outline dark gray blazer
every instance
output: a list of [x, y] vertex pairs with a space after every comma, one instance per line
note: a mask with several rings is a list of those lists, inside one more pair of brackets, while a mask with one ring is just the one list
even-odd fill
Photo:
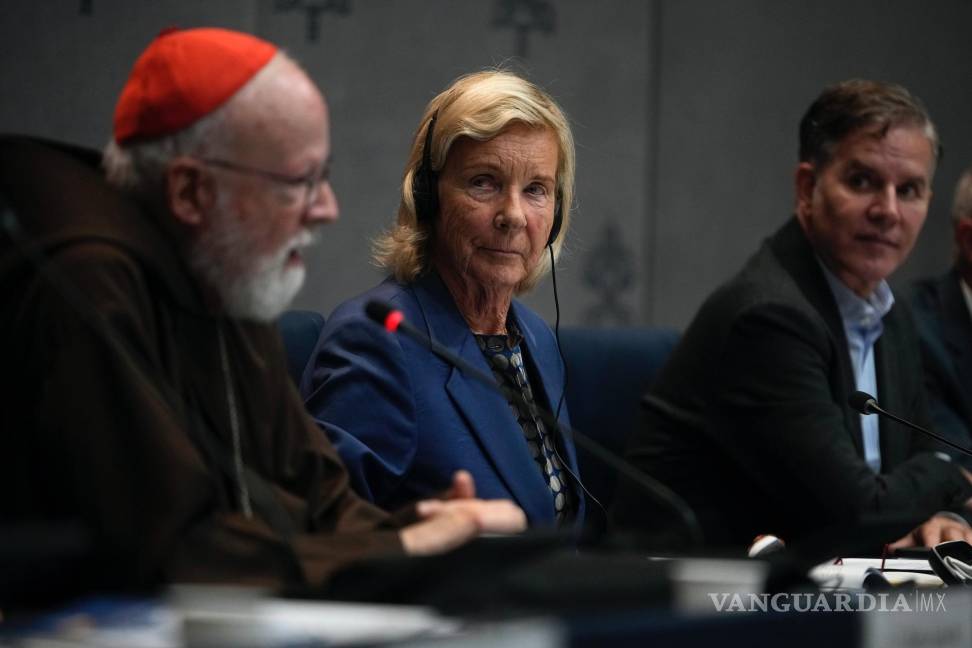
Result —
[[[762, 532], [793, 539], [827, 526], [851, 523], [868, 514], [900, 512], [925, 517], [940, 509], [958, 506], [972, 494], [972, 488], [955, 466], [933, 455], [930, 441], [900, 425], [881, 420], [882, 474], [872, 473], [863, 458], [860, 416], [846, 404], [855, 384], [839, 310], [813, 252], [796, 219], [789, 220], [747, 263], [740, 273], [706, 300], [646, 400], [649, 405], [646, 425], [629, 440], [628, 459], [681, 494], [698, 513], [708, 545], [746, 545]], [[929, 422], [916, 335], [907, 307], [899, 302], [884, 319], [884, 331], [875, 348], [879, 399], [885, 408], [920, 423]], [[672, 530], [670, 518], [648, 504], [643, 494], [622, 484], [614, 516], [617, 523], [649, 529], [662, 536]]]
[[[959, 274], [954, 269], [941, 277], [924, 279], [916, 283], [911, 301], [920, 340], [925, 374], [925, 383], [930, 405], [932, 423], [936, 432], [965, 447], [972, 447], [972, 321], [961, 291]], [[946, 448], [956, 460], [961, 461], [967, 468], [972, 469], [972, 458]]]

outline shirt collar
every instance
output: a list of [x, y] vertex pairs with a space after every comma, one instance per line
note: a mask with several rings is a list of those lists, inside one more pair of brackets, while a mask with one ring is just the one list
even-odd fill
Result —
[[883, 279], [867, 298], [862, 298], [855, 293], [830, 271], [824, 263], [818, 258], [818, 262], [836, 300], [845, 328], [870, 329], [880, 326], [882, 318], [889, 312], [894, 304], [894, 296], [887, 282]]
[[484, 351], [488, 349], [496, 351], [504, 347], [514, 352], [524, 339], [511, 309], [508, 315], [506, 326], [507, 326], [507, 334], [473, 334], [479, 344], [480, 348]]

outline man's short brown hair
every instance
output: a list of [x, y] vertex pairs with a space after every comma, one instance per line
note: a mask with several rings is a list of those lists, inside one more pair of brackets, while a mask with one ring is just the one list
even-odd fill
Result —
[[829, 162], [838, 144], [848, 136], [862, 129], [874, 129], [882, 138], [892, 127], [911, 126], [924, 129], [937, 160], [941, 153], [937, 131], [923, 103], [902, 86], [878, 81], [853, 79], [825, 88], [801, 119], [799, 130], [799, 162], [809, 162], [819, 169]]

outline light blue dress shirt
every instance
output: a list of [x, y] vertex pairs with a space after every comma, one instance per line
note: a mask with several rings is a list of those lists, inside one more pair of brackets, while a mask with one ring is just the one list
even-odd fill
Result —
[[[820, 265], [836, 300], [843, 324], [857, 389], [872, 395], [879, 400], [874, 357], [874, 345], [883, 331], [883, 318], [894, 305], [894, 297], [887, 282], [883, 280], [866, 300], [858, 296], [839, 279], [821, 262]], [[880, 472], [881, 464], [879, 422], [878, 416], [861, 414], [861, 424], [865, 462], [875, 473]]]

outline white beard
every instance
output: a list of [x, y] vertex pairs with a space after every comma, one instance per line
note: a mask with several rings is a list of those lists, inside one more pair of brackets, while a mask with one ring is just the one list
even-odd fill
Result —
[[201, 280], [216, 291], [227, 314], [231, 317], [268, 323], [276, 319], [290, 304], [303, 284], [306, 274], [303, 264], [288, 267], [287, 262], [292, 251], [311, 246], [316, 240], [311, 230], [304, 229], [274, 252], [255, 259], [242, 273], [227, 271], [225, 259], [237, 257], [251, 247], [243, 228], [235, 224], [227, 226], [225, 218], [219, 227], [202, 236], [189, 247], [189, 263]]
[[310, 231], [304, 230], [276, 253], [262, 257], [256, 261], [252, 273], [229, 282], [220, 292], [227, 314], [233, 317], [261, 322], [272, 322], [288, 307], [299, 291], [305, 279], [306, 271], [304, 265], [287, 266], [286, 262], [292, 250], [310, 246], [313, 242], [313, 237]]

